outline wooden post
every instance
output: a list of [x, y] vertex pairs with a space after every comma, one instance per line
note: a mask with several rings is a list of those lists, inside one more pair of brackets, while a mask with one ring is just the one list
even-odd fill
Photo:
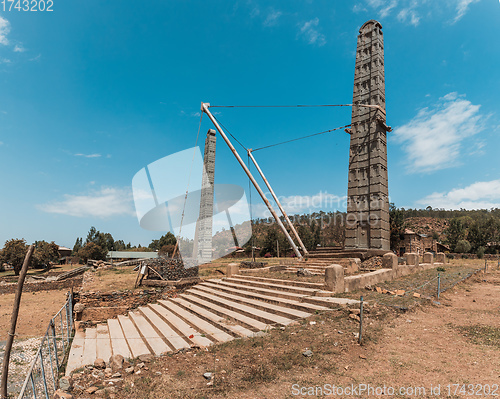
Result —
[[8, 334], [3, 362], [1, 385], [1, 396], [3, 399], [7, 399], [7, 383], [9, 366], [10, 354], [12, 348], [18, 316], [21, 297], [25, 278], [27, 273], [29, 263], [34, 250], [34, 245], [32, 244], [29, 248], [24, 260], [18, 281], [11, 319], [11, 326]]

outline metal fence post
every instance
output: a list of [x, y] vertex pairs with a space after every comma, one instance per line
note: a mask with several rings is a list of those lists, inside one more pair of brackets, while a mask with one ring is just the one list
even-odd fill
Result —
[[[49, 335], [49, 331], [47, 331], [45, 338], [47, 342], [48, 353], [49, 357], [49, 361], [51, 369], [52, 376], [53, 380], [54, 390], [57, 390], [57, 375], [58, 369], [56, 369], [56, 373], [54, 373], [54, 370], [52, 358], [52, 353], [50, 347], [51, 343], [50, 342]], [[42, 340], [42, 344], [43, 346], [43, 342]]]
[[42, 377], [46, 398], [49, 398], [49, 396], [47, 384], [44, 367], [43, 362], [42, 347], [40, 347], [40, 365], [41, 369]]
[[64, 334], [63, 319], [62, 312], [60, 312], [61, 324], [61, 340], [63, 347], [63, 354], [65, 350]]
[[67, 337], [67, 341], [69, 345], [70, 339], [70, 323], [69, 318], [70, 320], [69, 313], [69, 305], [70, 304], [66, 303], [65, 310], [66, 315], [66, 319]]
[[36, 399], [37, 399], [36, 390], [36, 388], [34, 380], [34, 379], [32, 371], [30, 374], [30, 378], [33, 391], [33, 398]]
[[363, 296], [361, 296], [360, 301], [360, 322], [359, 333], [358, 342], [360, 345], [362, 341], [363, 323]]
[[51, 321], [50, 325], [52, 333], [53, 339], [52, 338], [53, 343], [55, 356], [56, 362], [56, 367], [58, 371], [59, 369], [59, 361], [58, 357], [57, 344], [55, 328], [55, 324], [53, 319], [51, 319]]
[[440, 297], [441, 280], [440, 282], [440, 275], [438, 272], [438, 281], [437, 296], [438, 301]]
[[487, 268], [487, 261], [485, 258], [485, 265], [484, 270], [486, 274]]

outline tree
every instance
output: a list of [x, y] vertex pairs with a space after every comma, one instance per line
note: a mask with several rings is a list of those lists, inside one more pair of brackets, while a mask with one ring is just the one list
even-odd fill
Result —
[[86, 239], [85, 244], [92, 242], [97, 244], [97, 241], [99, 237], [99, 233], [101, 233], [93, 226], [91, 226]]
[[392, 250], [399, 251], [401, 241], [404, 239], [404, 231], [405, 233], [404, 224], [404, 215], [402, 211], [395, 207], [394, 203], [390, 203], [389, 209], [390, 223], [390, 247]]
[[18, 276], [20, 272], [28, 247], [24, 239], [12, 239], [5, 242], [4, 248], [0, 252], [0, 264], [7, 263], [13, 266], [15, 275]]
[[450, 222], [448, 229], [447, 228], [445, 232], [447, 239], [447, 241], [450, 245], [452, 252], [455, 252], [457, 244], [460, 240], [464, 240], [466, 236], [466, 230], [463, 222], [458, 218], [452, 218]]
[[44, 241], [39, 241], [35, 243], [35, 249], [32, 260], [32, 264], [34, 268], [42, 268], [46, 270], [50, 269], [52, 263], [54, 263], [58, 261], [60, 257], [58, 250], [59, 246], [53, 242], [49, 243]]
[[460, 253], [468, 253], [471, 249], [471, 244], [466, 240], [460, 240], [457, 244], [455, 248], [455, 252]]
[[176, 241], [176, 237], [170, 232], [167, 232], [166, 234], [162, 236], [159, 240], [152, 240], [148, 247], [153, 250], [155, 251], [159, 251], [163, 246], [170, 245], [175, 245], [177, 240]]
[[81, 238], [77, 238], [72, 252], [75, 256], [78, 252], [83, 246], [83, 239]]
[[79, 250], [78, 255], [81, 258], [86, 262], [90, 259], [97, 260], [105, 260], [108, 252], [106, 248], [103, 248], [93, 242], [88, 242], [84, 247]]

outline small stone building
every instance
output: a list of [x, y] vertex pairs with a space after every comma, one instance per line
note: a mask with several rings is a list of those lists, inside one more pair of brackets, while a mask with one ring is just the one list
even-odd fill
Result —
[[434, 253], [441, 252], [448, 252], [451, 250], [447, 246], [439, 242], [431, 236], [424, 234], [420, 234], [406, 228], [404, 235], [404, 239], [401, 243], [400, 252], [400, 256], [406, 253], [412, 252], [417, 254], [422, 255], [426, 252], [430, 252]]

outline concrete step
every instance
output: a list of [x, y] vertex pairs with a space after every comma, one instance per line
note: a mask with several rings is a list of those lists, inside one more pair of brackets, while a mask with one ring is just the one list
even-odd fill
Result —
[[93, 365], [96, 358], [97, 352], [96, 337], [97, 335], [96, 328], [87, 328], [85, 331], [85, 338], [83, 354], [82, 359], [82, 366], [89, 365]]
[[[122, 355], [126, 359], [132, 358], [132, 353], [131, 355], [130, 349], [124, 335], [123, 331], [119, 322], [117, 319], [108, 319], [108, 328], [110, 336], [112, 351], [114, 355], [118, 354]], [[107, 361], [110, 359], [105, 359], [103, 360]]]
[[[321, 306], [303, 303], [298, 300], [284, 298], [276, 296], [272, 290], [264, 289], [259, 289], [259, 292], [252, 291], [246, 289], [246, 286], [242, 286], [225, 282], [223, 279], [218, 283], [204, 283], [205, 286], [224, 291], [227, 293], [241, 296], [245, 302], [247, 298], [254, 299], [263, 301], [277, 305], [306, 312], [309, 314], [316, 311], [329, 310], [329, 308], [325, 308]], [[304, 315], [303, 317], [309, 317]]]
[[207, 338], [203, 332], [193, 328], [188, 324], [165, 307], [161, 305], [162, 300], [157, 304], [149, 304], [148, 306], [153, 310], [166, 322], [181, 336], [189, 341], [193, 345], [201, 347], [206, 347], [211, 345], [212, 341]]
[[257, 299], [242, 295], [244, 293], [237, 289], [224, 289], [224, 286], [208, 283], [204, 283], [197, 286], [204, 291], [241, 304], [248, 305], [261, 310], [291, 319], [310, 317], [311, 313], [296, 309], [286, 307], [267, 301], [265, 301], [261, 298]]
[[197, 292], [193, 293], [189, 293], [181, 294], [181, 297], [189, 302], [204, 308], [215, 313], [219, 316], [234, 321], [255, 332], [266, 330], [271, 327], [270, 325], [245, 315], [218, 305], [209, 301], [205, 300], [205, 296], [201, 293]]
[[72, 371], [77, 369], [83, 367], [83, 354], [85, 338], [85, 332], [80, 330], [75, 325], [75, 334], [72, 343], [71, 349], [68, 358], [65, 374], [69, 376]]
[[133, 357], [135, 358], [141, 355], [152, 354], [144, 342], [139, 332], [132, 321], [128, 316], [119, 315], [118, 319], [122, 328], [124, 335], [129, 346]]
[[173, 351], [177, 351], [184, 348], [190, 348], [188, 341], [179, 336], [179, 334], [174, 330], [156, 313], [148, 307], [139, 307], [138, 309], [142, 314], [151, 324], [159, 334], [164, 337], [169, 346]]
[[222, 297], [212, 292], [208, 288], [203, 289], [199, 284], [198, 286], [193, 287], [188, 290], [190, 294], [196, 295], [206, 300], [230, 310], [240, 313], [268, 324], [277, 324], [285, 326], [291, 323], [292, 319], [281, 316], [262, 310], [256, 308], [252, 306], [248, 306]]
[[235, 277], [239, 279], [249, 280], [280, 284], [289, 285], [297, 287], [313, 289], [320, 290], [324, 289], [324, 283], [317, 283], [302, 281], [283, 279], [275, 279], [267, 278], [252, 276], [244, 276], [236, 275]]
[[210, 338], [215, 342], [226, 342], [232, 340], [233, 336], [220, 329], [203, 319], [197, 316], [180, 306], [176, 303], [170, 300], [166, 301], [161, 301], [160, 303], [187, 323], [197, 330], [202, 331]]
[[245, 337], [254, 335], [252, 331], [238, 324], [228, 323], [226, 319], [212, 312], [186, 300], [182, 297], [173, 298], [172, 300], [180, 306], [187, 310], [191, 312], [195, 315], [209, 322], [225, 331], [235, 337]]
[[308, 288], [298, 287], [286, 284], [286, 280], [280, 280], [285, 283], [266, 282], [265, 280], [258, 281], [241, 278], [238, 275], [237, 277], [225, 278], [226, 281], [231, 282], [237, 283], [243, 285], [247, 285], [256, 287], [267, 288], [275, 290], [279, 290], [298, 294], [303, 295], [313, 295], [324, 288]]
[[107, 363], [112, 355], [112, 351], [110, 338], [108, 326], [107, 324], [99, 324], [96, 328], [96, 334], [97, 340], [96, 338], [97, 352], [97, 358], [103, 359]]
[[129, 316], [138, 330], [141, 336], [148, 347], [149, 350], [157, 356], [159, 356], [170, 351], [170, 347], [166, 344], [146, 318], [139, 312], [135, 311], [136, 312], [129, 312]]

